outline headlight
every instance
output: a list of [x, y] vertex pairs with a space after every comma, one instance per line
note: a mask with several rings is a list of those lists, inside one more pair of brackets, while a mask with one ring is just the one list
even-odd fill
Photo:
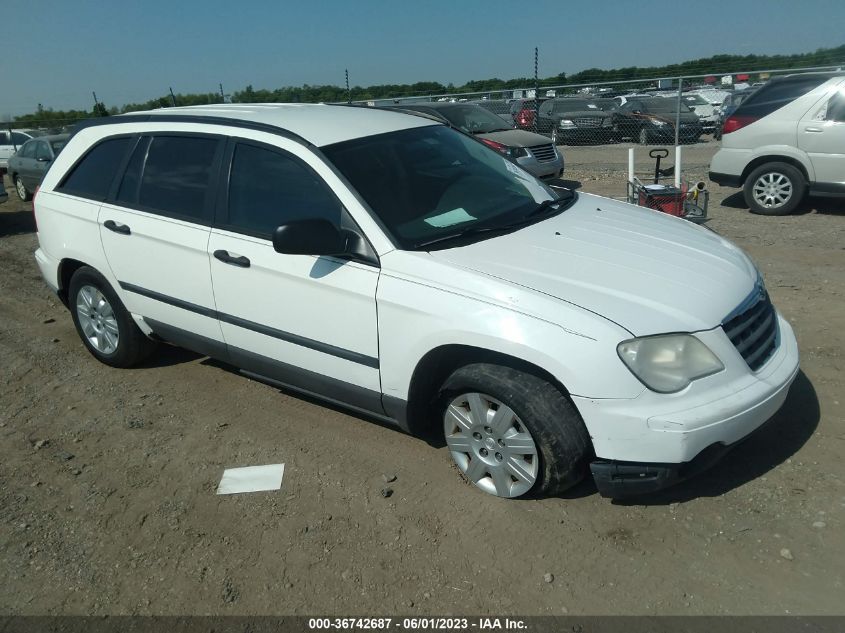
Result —
[[573, 121], [572, 120], [562, 119], [559, 124], [560, 128], [572, 128], [576, 127]]
[[662, 127], [666, 125], [667, 124], [663, 121], [658, 120], [654, 119], [651, 119], [650, 122], [654, 125], [658, 127]]
[[507, 149], [507, 155], [512, 158], [517, 158], [529, 155], [528, 154], [525, 148], [521, 147], [511, 147]]
[[708, 347], [697, 338], [688, 334], [673, 334], [638, 338], [622, 342], [616, 348], [621, 359], [633, 374], [651, 390], [662, 393], [672, 393], [682, 390], [694, 380], [722, 371], [724, 366]]

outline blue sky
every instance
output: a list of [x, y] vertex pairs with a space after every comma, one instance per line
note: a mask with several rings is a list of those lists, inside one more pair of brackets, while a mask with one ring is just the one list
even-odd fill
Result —
[[660, 65], [723, 53], [762, 54], [808, 52], [845, 43], [845, 3], [841, 0], [810, 0], [788, 3], [775, 0], [620, 1], [614, 0], [489, 0], [413, 1], [352, 0], [238, 1], [198, 0], [116, 0], [2, 0], [5, 27], [2, 46], [5, 84], [0, 92], [0, 116], [34, 111], [38, 103], [57, 109], [92, 107], [92, 89], [109, 106], [142, 101], [165, 94], [171, 85], [176, 92], [212, 92], [222, 82], [227, 93], [252, 85], [257, 89], [306, 84], [344, 83], [344, 68], [348, 68], [352, 85], [430, 81], [459, 84], [472, 79], [533, 75], [533, 46], [540, 46], [540, 76], [575, 72], [590, 67], [609, 68], [633, 65]]

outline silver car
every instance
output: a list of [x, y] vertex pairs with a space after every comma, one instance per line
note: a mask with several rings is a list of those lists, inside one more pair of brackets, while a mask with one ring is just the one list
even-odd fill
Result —
[[564, 159], [557, 147], [548, 137], [532, 132], [515, 128], [500, 117], [479, 105], [466, 103], [434, 103], [406, 104], [395, 106], [409, 113], [419, 112], [436, 118], [463, 132], [473, 135], [486, 144], [511, 159], [533, 175], [542, 179], [560, 178], [564, 170]]
[[30, 200], [33, 192], [37, 189], [55, 158], [64, 146], [70, 135], [62, 134], [34, 138], [24, 143], [14, 155], [8, 159], [8, 174], [20, 199], [24, 201]]

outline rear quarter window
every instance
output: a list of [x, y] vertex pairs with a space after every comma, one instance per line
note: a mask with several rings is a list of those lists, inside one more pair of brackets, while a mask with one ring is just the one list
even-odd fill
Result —
[[102, 201], [106, 199], [111, 185], [133, 140], [129, 137], [119, 137], [104, 140], [93, 147], [75, 164], [61, 182], [56, 191], [93, 200]]
[[762, 87], [743, 101], [735, 111], [735, 115], [743, 115], [761, 118], [787, 105], [796, 99], [806, 94], [829, 79], [825, 76], [807, 76], [781, 81], [774, 81]]

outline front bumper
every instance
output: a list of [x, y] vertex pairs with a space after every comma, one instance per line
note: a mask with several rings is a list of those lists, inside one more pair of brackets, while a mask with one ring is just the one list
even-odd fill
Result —
[[779, 344], [769, 361], [756, 372], [751, 372], [720, 328], [696, 334], [726, 365], [725, 372], [697, 381], [679, 394], [659, 394], [646, 390], [635, 399], [594, 399], [572, 396], [590, 433], [597, 458], [593, 470], [600, 492], [607, 496], [619, 496], [656, 490], [681, 481], [711, 465], [725, 452], [762, 426], [780, 409], [799, 370], [797, 342], [789, 324], [778, 314]]
[[563, 174], [564, 168], [564, 164], [562, 156], [558, 153], [557, 157], [553, 160], [540, 162], [532, 155], [517, 158], [516, 161], [521, 167], [536, 177], [541, 178], [556, 178]]

